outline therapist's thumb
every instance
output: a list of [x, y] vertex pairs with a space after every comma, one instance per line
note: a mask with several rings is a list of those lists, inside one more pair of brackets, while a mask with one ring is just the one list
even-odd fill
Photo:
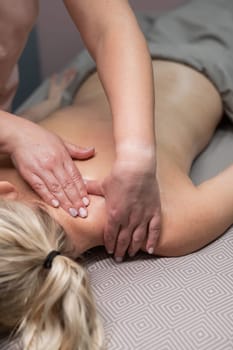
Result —
[[68, 142], [64, 142], [66, 148], [72, 158], [77, 159], [87, 159], [94, 156], [95, 154], [95, 148], [93, 147], [81, 147], [74, 144]]
[[104, 194], [103, 190], [102, 185], [99, 181], [93, 180], [88, 180], [84, 179], [84, 181], [88, 194], [98, 195], [100, 196], [104, 196]]

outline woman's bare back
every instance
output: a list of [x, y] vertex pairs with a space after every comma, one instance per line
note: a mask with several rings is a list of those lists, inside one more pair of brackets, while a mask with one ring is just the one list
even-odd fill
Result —
[[[153, 61], [156, 90], [156, 108], [155, 123], [157, 142], [157, 153], [159, 158], [164, 152], [177, 162], [183, 169], [188, 171], [193, 160], [209, 141], [221, 117], [222, 111], [221, 100], [218, 93], [210, 81], [201, 74], [190, 68], [176, 63], [160, 61]], [[114, 148], [111, 113], [107, 99], [97, 74], [97, 72], [87, 79], [78, 91], [71, 106], [58, 110], [39, 124], [57, 133], [65, 139], [83, 146], [92, 145], [96, 147], [96, 157], [86, 162], [79, 162], [79, 166], [84, 176], [90, 178], [104, 176], [108, 173], [114, 159]]]
[[[162, 233], [156, 250], [156, 254], [167, 255], [176, 255], [188, 253], [201, 247], [223, 232], [229, 222], [221, 222], [218, 229], [222, 232], [212, 230], [205, 236], [203, 229], [203, 224], [210, 225], [211, 216], [208, 220], [197, 220], [200, 216], [199, 210], [201, 201], [203, 212], [208, 205], [205, 200], [207, 193], [200, 197], [200, 192], [192, 183], [188, 175], [193, 160], [209, 142], [222, 116], [222, 106], [220, 96], [211, 82], [201, 74], [190, 68], [176, 63], [160, 61], [153, 62], [156, 91], [156, 108], [155, 123], [157, 139], [157, 174], [161, 194], [162, 214]], [[77, 165], [85, 178], [101, 180], [110, 171], [114, 156], [114, 144], [113, 140], [111, 114], [107, 100], [97, 75], [95, 74], [86, 80], [77, 93], [72, 106], [67, 107], [56, 112], [41, 123], [45, 127], [57, 133], [67, 140], [83, 146], [93, 144], [96, 148], [96, 157], [87, 161], [78, 161]], [[103, 228], [104, 221], [100, 219], [104, 214], [103, 202], [95, 211], [95, 216], [90, 213], [89, 222], [98, 222], [99, 229]], [[188, 236], [186, 230], [193, 226], [194, 232], [190, 231]], [[211, 213], [210, 207], [206, 210]], [[191, 236], [195, 234], [195, 239]], [[200, 234], [195, 233], [197, 230]]]

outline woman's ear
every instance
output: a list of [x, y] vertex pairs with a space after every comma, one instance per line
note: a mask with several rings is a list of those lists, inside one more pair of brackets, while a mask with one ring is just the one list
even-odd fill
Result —
[[14, 200], [18, 198], [19, 193], [15, 186], [10, 183], [7, 181], [0, 181], [0, 197], [2, 197], [6, 199], [9, 199]]

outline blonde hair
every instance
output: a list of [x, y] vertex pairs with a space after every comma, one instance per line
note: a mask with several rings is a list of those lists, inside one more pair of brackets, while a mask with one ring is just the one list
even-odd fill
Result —
[[[97, 316], [94, 302], [84, 268], [78, 263], [70, 259], [72, 252], [69, 248], [64, 231], [46, 212], [42, 207], [31, 207], [21, 202], [5, 200], [0, 200], [0, 329], [21, 336], [24, 350], [42, 350], [46, 349], [57, 350], [102, 350], [103, 336], [101, 324]], [[45, 269], [43, 265], [47, 255], [52, 250], [57, 250], [61, 252], [53, 261], [51, 269]]]

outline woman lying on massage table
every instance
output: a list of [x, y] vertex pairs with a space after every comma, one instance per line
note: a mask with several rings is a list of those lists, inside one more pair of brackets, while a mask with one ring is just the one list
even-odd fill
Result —
[[[94, 305], [83, 269], [79, 263], [72, 261], [88, 249], [103, 244], [103, 233], [105, 218], [105, 199], [99, 194], [91, 196], [88, 219], [73, 218], [62, 209], [54, 209], [46, 205], [40, 199], [27, 185], [7, 158], [2, 156], [0, 164], [0, 194], [2, 199], [0, 206], [0, 324], [1, 328], [8, 331], [19, 327], [25, 345], [23, 349], [45, 349], [49, 341], [50, 349], [99, 349], [103, 339], [100, 324], [95, 313]], [[193, 69], [177, 63], [166, 61], [153, 61], [153, 68], [156, 75], [156, 104], [157, 121], [156, 125], [157, 143], [157, 167], [162, 209], [162, 230], [154, 255], [169, 256], [178, 256], [194, 252], [220, 236], [233, 222], [232, 210], [233, 202], [232, 184], [233, 168], [229, 167], [217, 176], [195, 187], [189, 177], [190, 168], [194, 159], [209, 142], [222, 116], [223, 111], [220, 95], [212, 83], [204, 76]], [[97, 73], [93, 73], [81, 86], [76, 94], [72, 105], [49, 114], [40, 124], [45, 128], [54, 132], [69, 142], [85, 145], [94, 144], [96, 151], [95, 157], [84, 161], [74, 161], [86, 180], [100, 180], [108, 174], [115, 156], [112, 132], [111, 112]], [[51, 108], [49, 98], [45, 103], [50, 107], [44, 109], [43, 103], [23, 113], [35, 116], [43, 110], [44, 117]], [[56, 256], [56, 252], [48, 257], [50, 251], [59, 251], [62, 255]]]

